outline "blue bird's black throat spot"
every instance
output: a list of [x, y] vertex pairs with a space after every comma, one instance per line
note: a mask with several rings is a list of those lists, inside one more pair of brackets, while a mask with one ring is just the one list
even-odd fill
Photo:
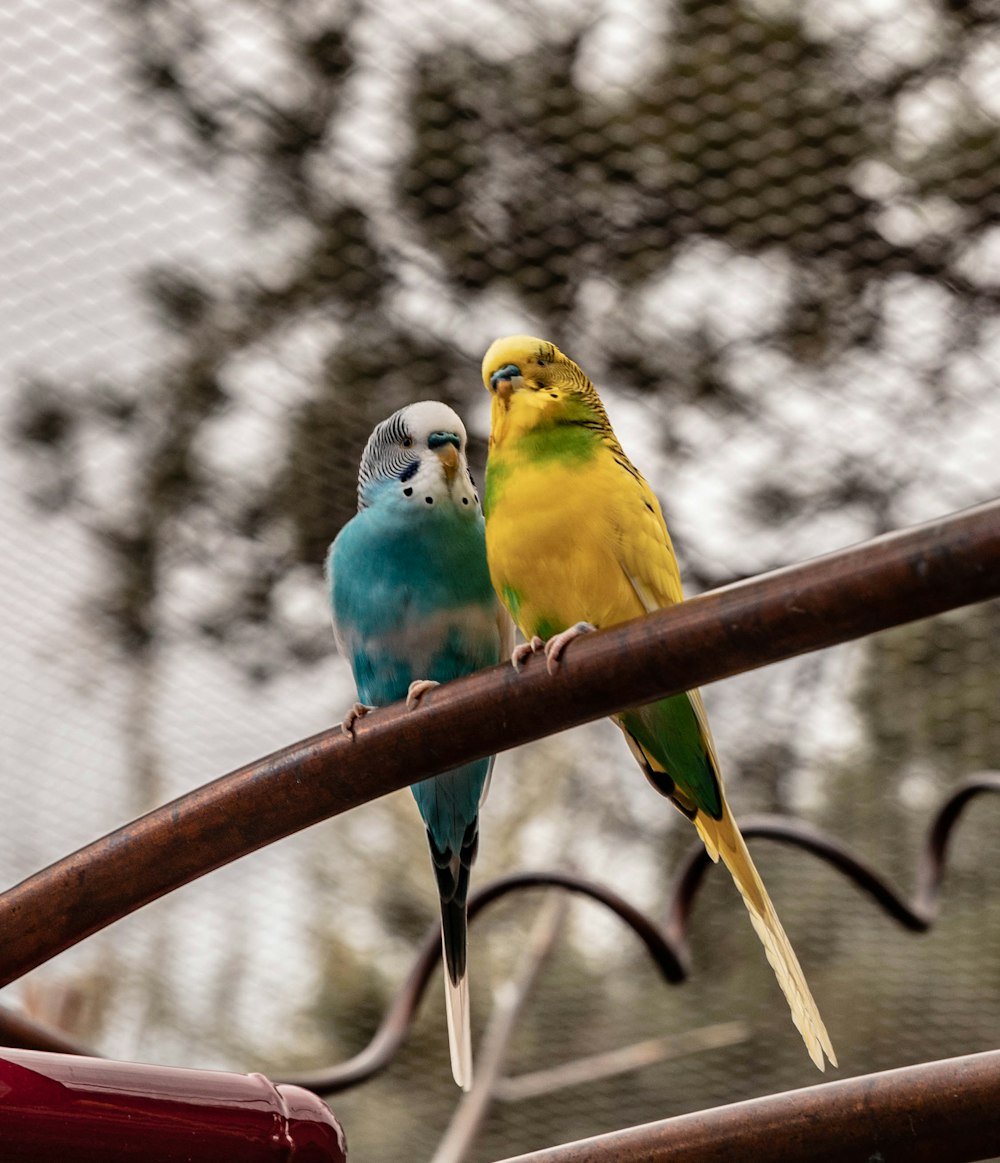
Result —
[[401, 482], [405, 482], [411, 479], [417, 473], [419, 466], [419, 460], [412, 460], [406, 465], [400, 473], [398, 478]]

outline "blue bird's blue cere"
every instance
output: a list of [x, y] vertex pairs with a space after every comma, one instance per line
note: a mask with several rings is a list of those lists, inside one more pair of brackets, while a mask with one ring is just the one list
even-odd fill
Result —
[[493, 372], [490, 378], [491, 386], [495, 389], [499, 381], [506, 379], [511, 379], [521, 375], [521, 370], [516, 364], [508, 364]]
[[447, 444], [451, 444], [461, 452], [461, 440], [457, 433], [440, 431], [429, 434], [427, 442], [429, 447], [433, 450], [440, 448]]

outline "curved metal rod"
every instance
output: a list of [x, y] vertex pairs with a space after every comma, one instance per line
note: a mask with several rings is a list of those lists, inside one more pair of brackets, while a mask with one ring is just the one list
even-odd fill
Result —
[[959, 817], [969, 802], [983, 792], [1000, 792], [1000, 772], [980, 772], [963, 780], [942, 806], [929, 826], [924, 846], [923, 857], [918, 865], [914, 909], [926, 919], [926, 928], [933, 924], [939, 914], [940, 890], [944, 878], [950, 837]]
[[[282, 1082], [303, 1087], [322, 1094], [332, 1094], [359, 1084], [387, 1067], [405, 1040], [429, 979], [440, 962], [440, 931], [436, 922], [425, 939], [409, 974], [395, 996], [370, 1043], [354, 1057], [334, 1067], [282, 1077]], [[538, 871], [513, 874], [493, 880], [469, 897], [468, 916], [470, 924], [486, 907], [512, 892], [534, 888], [558, 888], [586, 896], [614, 912], [636, 933], [666, 980], [676, 984], [685, 980], [688, 974], [670, 941], [663, 936], [653, 921], [609, 888], [567, 872]]]
[[[746, 839], [764, 838], [792, 845], [824, 860], [870, 896], [889, 916], [911, 931], [924, 932], [932, 926], [939, 913], [940, 896], [951, 835], [967, 805], [980, 794], [1000, 791], [1000, 772], [983, 772], [967, 778], [949, 795], [932, 819], [917, 863], [916, 890], [908, 903], [876, 870], [819, 829], [793, 818], [764, 815], [744, 818], [739, 823]], [[692, 845], [676, 874], [663, 928], [611, 889], [568, 872], [544, 871], [518, 873], [495, 879], [469, 898], [469, 923], [491, 904], [512, 892], [535, 888], [556, 888], [586, 896], [614, 912], [638, 936], [665, 980], [676, 985], [688, 978], [690, 961], [687, 931], [694, 900], [711, 862], [702, 844]], [[427, 985], [440, 960], [440, 937], [436, 923], [425, 939], [408, 976], [396, 994], [369, 1045], [342, 1064], [288, 1077], [283, 1080], [322, 1094], [333, 1094], [360, 1084], [389, 1066], [406, 1038]], [[93, 1056], [94, 1051], [79, 1045], [58, 1032], [0, 1006], [0, 1036], [6, 1044]]]
[[[926, 932], [936, 920], [940, 910], [940, 891], [945, 872], [948, 846], [952, 832], [967, 804], [978, 795], [989, 792], [1000, 792], [1000, 772], [986, 771], [968, 777], [948, 796], [931, 821], [917, 863], [914, 893], [909, 902], [872, 866], [816, 828], [802, 821], [787, 817], [763, 816], [746, 817], [739, 822], [744, 838], [762, 837], [790, 844], [824, 860], [873, 898], [888, 915], [911, 931]], [[683, 957], [687, 957], [686, 932], [691, 906], [702, 879], [711, 862], [702, 846], [692, 846], [677, 873], [663, 932]]]
[[[916, 890], [908, 903], [876, 870], [820, 830], [793, 818], [761, 815], [742, 819], [740, 828], [747, 839], [764, 838], [792, 845], [823, 859], [871, 897], [890, 916], [910, 931], [923, 932], [931, 927], [939, 914], [940, 894], [951, 836], [964, 809], [978, 794], [1000, 791], [1000, 772], [984, 772], [965, 779], [944, 802], [932, 820], [917, 864]], [[556, 888], [583, 895], [611, 910], [636, 933], [665, 980], [677, 985], [688, 977], [690, 960], [687, 931], [695, 897], [711, 862], [701, 844], [692, 845], [676, 874], [663, 928], [608, 887], [567, 872], [524, 872], [496, 879], [474, 893], [469, 900], [470, 923], [491, 904], [514, 891], [535, 888]], [[439, 963], [439, 933], [436, 923], [425, 939], [408, 976], [396, 994], [370, 1043], [361, 1052], [339, 1065], [288, 1077], [285, 1081], [328, 1095], [359, 1085], [388, 1066], [404, 1042], [431, 975]], [[0, 1036], [7, 1044], [93, 1056], [94, 1051], [73, 1042], [56, 1030], [30, 1020], [5, 1007], [0, 1007]]]
[[[792, 845], [822, 859], [853, 882], [906, 930], [926, 932], [937, 918], [950, 836], [968, 802], [984, 792], [1000, 792], [1000, 772], [986, 772], [967, 778], [944, 802], [932, 821], [917, 863], [917, 887], [909, 903], [870, 865], [821, 831], [799, 820], [774, 816], [755, 816], [739, 821], [744, 838], [765, 838]], [[534, 872], [514, 874], [493, 881], [469, 898], [469, 923], [488, 905], [511, 892], [531, 888], [558, 888], [583, 895], [612, 910], [639, 936], [664, 978], [675, 985], [687, 978], [690, 962], [687, 930], [694, 900], [711, 861], [700, 842], [689, 851], [675, 879], [663, 928], [607, 887], [566, 872]], [[411, 972], [394, 999], [369, 1045], [354, 1057], [339, 1065], [281, 1079], [322, 1094], [333, 1094], [358, 1084], [387, 1067], [404, 1041], [429, 978], [440, 960], [440, 936], [436, 925], [425, 940]]]

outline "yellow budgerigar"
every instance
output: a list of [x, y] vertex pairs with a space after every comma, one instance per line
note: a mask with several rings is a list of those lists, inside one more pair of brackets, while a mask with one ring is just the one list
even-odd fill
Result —
[[[494, 586], [528, 641], [515, 652], [515, 665], [531, 651], [544, 648], [551, 671], [572, 638], [591, 629], [610, 626], [683, 600], [676, 558], [657, 498], [620, 446], [595, 387], [582, 370], [550, 342], [518, 334], [495, 341], [484, 356], [483, 381], [494, 399], [484, 502], [488, 562]], [[713, 860], [721, 857], [737, 885], [813, 1061], [823, 1070], [825, 1055], [836, 1066], [832, 1045], [800, 966], [726, 802], [716, 752], [700, 692], [695, 690], [617, 714], [614, 718], [650, 783], [692, 821]]]

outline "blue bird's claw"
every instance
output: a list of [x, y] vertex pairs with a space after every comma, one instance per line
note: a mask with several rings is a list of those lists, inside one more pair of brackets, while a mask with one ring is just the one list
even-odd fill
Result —
[[437, 681], [426, 679], [419, 679], [411, 682], [406, 698], [406, 704], [407, 710], [413, 711], [418, 705], [424, 694], [441, 684]]
[[350, 710], [346, 714], [341, 724], [341, 730], [343, 734], [353, 739], [355, 734], [355, 725], [358, 720], [376, 708], [357, 701]]

